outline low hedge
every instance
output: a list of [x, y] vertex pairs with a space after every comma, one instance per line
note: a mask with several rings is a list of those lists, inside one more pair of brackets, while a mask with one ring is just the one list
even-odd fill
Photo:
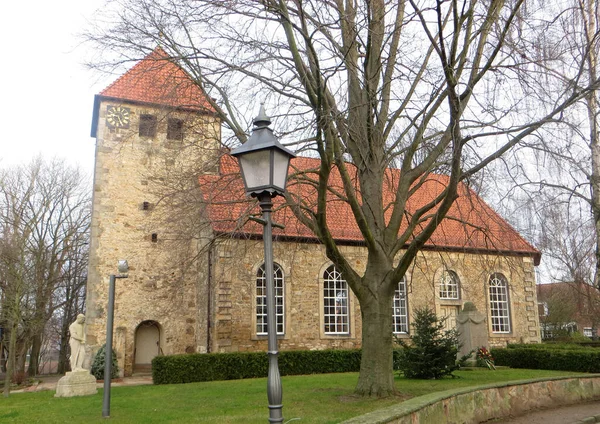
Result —
[[[268, 356], [263, 352], [246, 353], [185, 354], [155, 357], [152, 362], [152, 376], [155, 384], [168, 384], [249, 378], [266, 377], [268, 372]], [[297, 375], [327, 373], [356, 372], [360, 370], [361, 350], [319, 350], [315, 351], [288, 351], [280, 352], [278, 362], [281, 375]], [[394, 356], [396, 362], [397, 354], [395, 350]]]
[[550, 348], [544, 349], [530, 347], [536, 345], [528, 345], [528, 347], [495, 348], [490, 351], [495, 360], [495, 364], [501, 366], [508, 366], [514, 368], [557, 370], [596, 373], [600, 372], [600, 350], [596, 349], [583, 348], [578, 346], [572, 349], [564, 349]]
[[526, 349], [547, 350], [551, 349], [564, 350], [572, 350], [587, 349], [599, 347], [596, 342], [589, 341], [591, 342], [571, 343], [549, 342], [530, 344], [508, 344], [507, 349]]

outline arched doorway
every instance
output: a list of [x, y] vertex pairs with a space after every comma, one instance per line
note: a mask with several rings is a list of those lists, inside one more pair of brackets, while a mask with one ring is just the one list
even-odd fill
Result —
[[159, 324], [155, 321], [149, 320], [141, 322], [138, 326], [135, 333], [135, 347], [134, 368], [134, 372], [151, 372], [151, 362], [153, 358], [161, 353], [160, 338], [161, 333]]

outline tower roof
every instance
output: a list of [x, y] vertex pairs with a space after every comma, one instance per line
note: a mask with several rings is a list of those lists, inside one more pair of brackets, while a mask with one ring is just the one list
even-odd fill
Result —
[[209, 102], [206, 94], [202, 89], [161, 47], [158, 47], [97, 95], [95, 97], [91, 137], [96, 137], [97, 124], [100, 102], [105, 99], [112, 99], [117, 101], [144, 104], [209, 113], [215, 113]]

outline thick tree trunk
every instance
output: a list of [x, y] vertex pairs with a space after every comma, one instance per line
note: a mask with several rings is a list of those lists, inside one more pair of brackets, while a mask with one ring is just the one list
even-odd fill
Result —
[[30, 340], [27, 335], [23, 335], [23, 337], [18, 337], [16, 345], [15, 365], [14, 372], [19, 373], [25, 374], [25, 366], [27, 358], [27, 352], [30, 346]]
[[360, 395], [374, 397], [386, 397], [392, 395], [395, 391], [393, 371], [392, 316], [392, 298], [387, 295], [380, 295], [378, 299], [372, 296], [361, 300], [362, 332], [362, 354], [360, 374], [355, 392]]
[[64, 374], [69, 371], [68, 352], [68, 337], [66, 331], [61, 331], [58, 363], [57, 374]]
[[33, 377], [37, 375], [39, 371], [40, 356], [42, 345], [42, 335], [35, 335], [33, 338], [32, 346], [30, 355], [30, 359], [27, 372], [28, 376]]
[[9, 344], [9, 354], [7, 360], [6, 372], [4, 384], [4, 388], [3, 393], [4, 397], [8, 397], [10, 390], [11, 379], [15, 369], [15, 363], [17, 335], [17, 326], [13, 324], [10, 329]]
[[65, 308], [63, 312], [60, 336], [58, 366], [57, 370], [58, 374], [64, 374], [70, 370], [70, 364], [68, 360], [69, 348], [68, 342], [69, 340], [69, 324], [74, 321], [72, 318], [77, 313], [77, 307], [73, 307], [77, 300], [76, 290], [72, 291], [70, 286], [67, 286], [65, 300]]

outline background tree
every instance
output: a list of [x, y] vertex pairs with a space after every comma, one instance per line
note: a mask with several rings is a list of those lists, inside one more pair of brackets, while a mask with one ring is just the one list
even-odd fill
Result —
[[[285, 142], [296, 143], [298, 149], [321, 159], [319, 168], [295, 177], [290, 183], [287, 200], [297, 217], [318, 236], [332, 262], [339, 268], [360, 303], [363, 325], [363, 352], [357, 394], [383, 396], [393, 393], [391, 316], [389, 312], [394, 290], [417, 254], [436, 229], [458, 196], [467, 194], [459, 183], [468, 182], [489, 164], [557, 120], [571, 106], [597, 88], [598, 81], [574, 66], [556, 76], [544, 70], [552, 69], [557, 59], [550, 55], [531, 56], [527, 51], [546, 31], [561, 30], [559, 21], [549, 19], [542, 5], [516, 0], [418, 2], [413, 0], [395, 2], [350, 0], [346, 1], [244, 1], [125, 0], [112, 2], [101, 22], [87, 37], [108, 54], [93, 61], [94, 66], [111, 69], [140, 59], [159, 45], [204, 88], [227, 132], [226, 144], [246, 141], [246, 119], [257, 109], [256, 98], [265, 99], [268, 110], [276, 110], [282, 118], [276, 124]], [[331, 235], [327, 223], [329, 194], [350, 205], [368, 253], [366, 269], [356, 269], [346, 258]], [[410, 215], [406, 206], [420, 186], [427, 182], [435, 172], [447, 175], [438, 196]], [[313, 205], [300, 195], [299, 185], [314, 187], [318, 199]], [[402, 168], [401, 178], [394, 180], [386, 170], [389, 166]], [[529, 98], [539, 92], [545, 93], [544, 103], [533, 103]], [[331, 187], [332, 176], [341, 176], [342, 187]], [[546, 93], [545, 87], [556, 79], [558, 90]], [[395, 195], [384, 199], [384, 187]]]
[[26, 166], [18, 166], [0, 170], [0, 282], [4, 295], [1, 306], [2, 321], [6, 323], [9, 355], [4, 394], [8, 394], [8, 385], [13, 372], [24, 372], [26, 353], [30, 355], [28, 372], [31, 376], [37, 374], [47, 324], [58, 307], [63, 307], [74, 300], [58, 295], [60, 291], [76, 282], [81, 284], [83, 263], [76, 263], [87, 256], [81, 252], [87, 249], [87, 233], [90, 222], [90, 202], [88, 190], [79, 171], [68, 167], [61, 161], [44, 162], [39, 157]]
[[[572, 275], [572, 281], [583, 279], [598, 286], [600, 247], [598, 242], [600, 235], [600, 145], [598, 121], [598, 90], [590, 90], [557, 120], [527, 139], [522, 145], [527, 149], [515, 150], [506, 171], [519, 188], [511, 193], [529, 199], [529, 210], [540, 214], [540, 218], [548, 221], [542, 231], [561, 232], [567, 243], [556, 243], [570, 252], [544, 249], [546, 254], [552, 257], [554, 265]], [[513, 47], [525, 58], [535, 60], [539, 78], [547, 85], [545, 90], [531, 91], [529, 100], [532, 104], [549, 105], [554, 104], [555, 100], [551, 93], [567, 90], [574, 85], [585, 86], [598, 80], [598, 44], [600, 12], [598, 0], [571, 0], [563, 2], [543, 2], [545, 18], [533, 24], [530, 19], [535, 12], [536, 2], [528, 3], [528, 7], [521, 10], [518, 21], [522, 32], [530, 32], [532, 27], [537, 26], [542, 29], [535, 38], [528, 38], [519, 46]], [[595, 258], [590, 261], [587, 242], [580, 250], [574, 245], [576, 236], [581, 241], [587, 238], [580, 232], [583, 228], [594, 237]], [[593, 269], [592, 280], [588, 275], [574, 276], [575, 267], [582, 271], [581, 260]], [[550, 234], [542, 234], [540, 240], [545, 247], [551, 247], [546, 241], [550, 237], [557, 241], [557, 237]], [[550, 210], [542, 210], [546, 204], [549, 209], [558, 208], [562, 212], [560, 217]], [[552, 66], [538, 65], [548, 63], [546, 59], [551, 59]], [[539, 224], [540, 219], [532, 220]]]

